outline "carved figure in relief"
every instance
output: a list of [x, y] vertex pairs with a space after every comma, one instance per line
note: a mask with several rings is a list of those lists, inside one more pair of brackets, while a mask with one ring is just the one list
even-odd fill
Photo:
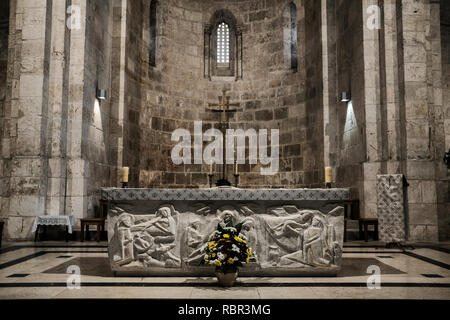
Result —
[[176, 222], [171, 213], [172, 211], [170, 207], [163, 206], [156, 211], [155, 218], [152, 219], [133, 226], [131, 229], [132, 232], [143, 232], [153, 236], [155, 243], [170, 243], [175, 241], [176, 231]]
[[234, 221], [235, 219], [236, 221], [236, 213], [231, 210], [228, 210], [228, 209], [221, 212], [218, 217], [219, 225], [220, 223], [222, 227], [233, 225]]
[[316, 217], [312, 218], [312, 223], [310, 227], [308, 227], [304, 233], [304, 243], [303, 247], [304, 259], [307, 263], [314, 265], [315, 264], [322, 264], [327, 265], [331, 261], [324, 259], [324, 248], [326, 248], [326, 233], [324, 229], [324, 226], [320, 220]]
[[201, 233], [200, 234], [200, 229], [201, 221], [199, 220], [193, 220], [189, 225], [187, 229], [188, 237], [187, 241], [188, 245], [189, 248], [193, 248], [194, 249], [198, 248], [202, 243], [203, 245], [203, 237]]
[[153, 237], [149, 234], [145, 234], [141, 235], [136, 234], [134, 240], [134, 244], [137, 255], [137, 259], [143, 262], [144, 266], [149, 266], [170, 267], [179, 265], [180, 259], [171, 252], [169, 251], [174, 248], [175, 244], [170, 244], [166, 245], [162, 244], [156, 244]]
[[[281, 221], [273, 227], [267, 222], [266, 228], [273, 241], [282, 249], [286, 252], [294, 252], [303, 247], [303, 233], [305, 229], [309, 227], [310, 223], [308, 222], [312, 219], [313, 215], [311, 212], [308, 211], [291, 217], [281, 217], [275, 220]], [[284, 263], [288, 261], [282, 262]]]
[[188, 264], [196, 265], [200, 262], [204, 255], [203, 250], [203, 246], [212, 239], [216, 231], [217, 225], [219, 224], [223, 227], [225, 227], [233, 224], [236, 218], [236, 214], [233, 210], [226, 209], [219, 213], [217, 217], [211, 222], [209, 224], [207, 229], [208, 231], [202, 236], [198, 229], [200, 225], [195, 222], [191, 222], [187, 230], [188, 238], [188, 246], [192, 251], [189, 255], [187, 259]]
[[255, 250], [256, 248], [257, 240], [256, 223], [254, 218], [250, 217], [245, 217], [241, 222], [242, 224], [241, 233], [247, 237], [247, 242], [249, 247], [253, 250], [253, 254], [251, 258], [250, 259], [251, 262], [255, 262], [258, 258]]
[[130, 228], [132, 225], [134, 220], [132, 215], [127, 213], [122, 213], [119, 218], [116, 224], [116, 229], [115, 233], [119, 239], [120, 245], [120, 253], [121, 253], [120, 257], [114, 257], [117, 259], [117, 263], [120, 265], [126, 264], [134, 260], [133, 247], [133, 237]]
[[326, 220], [322, 214], [318, 211], [312, 210], [301, 210], [298, 214], [291, 217], [283, 217], [284, 212], [283, 208], [275, 208], [270, 212], [277, 212], [281, 217], [274, 219], [282, 221], [272, 227], [268, 222], [266, 228], [270, 237], [279, 247], [285, 254], [279, 258], [279, 263], [274, 264], [272, 260], [272, 265], [294, 265], [299, 267], [304, 266], [318, 266], [329, 265], [340, 259], [341, 252], [339, 244], [334, 239], [334, 230], [332, 225], [328, 225]]
[[155, 215], [146, 221], [135, 224], [135, 218], [121, 209], [116, 209], [124, 212], [119, 217], [115, 227], [116, 229], [116, 234], [122, 254], [122, 258], [114, 260], [120, 265], [137, 265], [167, 267], [180, 266], [181, 260], [171, 250], [176, 247], [176, 227], [177, 223], [174, 217], [178, 214], [172, 206], [162, 206], [156, 211]]

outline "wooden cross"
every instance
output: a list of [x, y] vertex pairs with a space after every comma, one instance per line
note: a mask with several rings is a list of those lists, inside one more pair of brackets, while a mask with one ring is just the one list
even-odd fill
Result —
[[[242, 109], [230, 109], [230, 106], [237, 107], [241, 105], [238, 103], [229, 103], [230, 97], [226, 95], [226, 91], [224, 88], [222, 96], [218, 96], [219, 104], [208, 104], [209, 107], [219, 107], [219, 109], [213, 109], [207, 108], [207, 111], [214, 112], [220, 112], [221, 114], [220, 121], [220, 125], [221, 129], [224, 139], [225, 139], [226, 130], [229, 126], [229, 120], [228, 115], [233, 112], [242, 111]], [[231, 185], [226, 179], [226, 165], [225, 161], [226, 155], [225, 144], [225, 140], [223, 140], [223, 154], [222, 175], [221, 180], [218, 182], [222, 185]]]

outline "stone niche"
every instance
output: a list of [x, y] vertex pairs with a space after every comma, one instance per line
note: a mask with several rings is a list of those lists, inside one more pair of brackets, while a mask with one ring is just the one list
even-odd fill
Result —
[[249, 276], [304, 275], [336, 275], [341, 265], [344, 225], [344, 211], [341, 205], [342, 201], [348, 199], [348, 189], [260, 189], [256, 190], [244, 189], [175, 189], [171, 190], [157, 189], [102, 189], [102, 198], [109, 201], [108, 220], [108, 249], [111, 267], [116, 275], [152, 275], [156, 276], [175, 275], [210, 276], [214, 274], [214, 266], [199, 265], [204, 254], [202, 250], [219, 224], [228, 222], [243, 223], [242, 231], [248, 239], [248, 243], [255, 255], [249, 263], [240, 268], [240, 274]]

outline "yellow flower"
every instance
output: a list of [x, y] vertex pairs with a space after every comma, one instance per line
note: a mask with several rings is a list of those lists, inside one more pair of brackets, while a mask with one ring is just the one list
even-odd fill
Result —
[[215, 257], [216, 255], [217, 254], [213, 253], [212, 252], [211, 257]]
[[247, 249], [247, 253], [250, 257], [252, 254], [252, 253], [251, 249]]
[[233, 258], [229, 258], [228, 261], [229, 264], [233, 264], [234, 263], [234, 259]]
[[223, 238], [228, 239], [230, 238], [229, 234], [225, 234], [224, 233]]
[[216, 244], [213, 240], [211, 243], [210, 241], [209, 248], [210, 249], [211, 249], [217, 246], [217, 242]]
[[242, 242], [242, 239], [240, 237], [236, 236], [235, 235], [234, 239], [239, 242]]
[[220, 260], [216, 260], [216, 265], [220, 267], [222, 264]]
[[248, 263], [250, 259], [250, 256], [247, 256], [246, 261]]

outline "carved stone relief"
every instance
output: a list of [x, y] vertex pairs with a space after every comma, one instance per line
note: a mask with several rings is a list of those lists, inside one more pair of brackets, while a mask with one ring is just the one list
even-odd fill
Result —
[[171, 204], [161, 205], [148, 214], [129, 212], [133, 209], [124, 209], [120, 205], [114, 206], [110, 212], [113, 224], [113, 235], [109, 242], [111, 262], [118, 269], [132, 267], [143, 268], [156, 267], [180, 269], [198, 267], [204, 255], [203, 249], [215, 233], [219, 223], [223, 226], [242, 223], [241, 232], [247, 237], [249, 246], [254, 253], [250, 263], [262, 269], [269, 268], [307, 268], [339, 266], [342, 253], [343, 223], [343, 211], [340, 206], [328, 211], [323, 210], [299, 209], [296, 205], [276, 206], [264, 209], [253, 203], [236, 203], [217, 206], [210, 204], [192, 202], [176, 208]]
[[154, 214], [144, 215], [134, 215], [126, 212], [119, 207], [115, 207], [112, 212], [119, 215], [114, 226], [114, 236], [109, 242], [113, 262], [120, 266], [163, 267], [180, 267], [181, 261], [176, 249], [177, 245], [177, 227], [179, 214], [172, 205], [164, 205], [157, 209]]

